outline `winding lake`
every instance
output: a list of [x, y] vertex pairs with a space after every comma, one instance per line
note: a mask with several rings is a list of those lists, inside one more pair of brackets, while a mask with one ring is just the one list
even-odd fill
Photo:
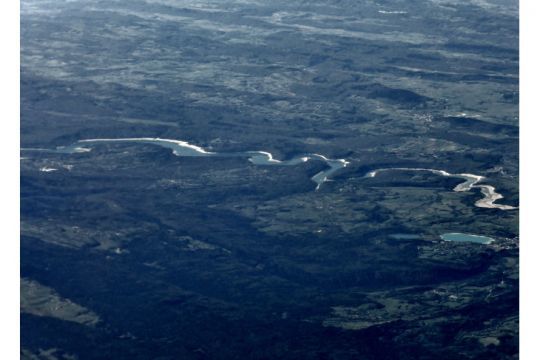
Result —
[[185, 157], [200, 157], [204, 156], [209, 157], [245, 157], [252, 163], [256, 165], [267, 166], [294, 166], [311, 160], [324, 162], [329, 168], [314, 174], [311, 180], [317, 184], [316, 190], [333, 175], [337, 171], [347, 166], [350, 163], [344, 159], [331, 159], [319, 154], [307, 154], [299, 155], [287, 160], [280, 160], [274, 159], [271, 153], [263, 151], [250, 151], [234, 153], [222, 153], [210, 152], [200, 147], [181, 140], [176, 140], [156, 138], [121, 138], [117, 139], [92, 139], [80, 140], [73, 144], [65, 147], [58, 147], [56, 151], [62, 153], [78, 153], [91, 151], [91, 146], [106, 143], [124, 143], [128, 142], [137, 143], [151, 144], [171, 149], [174, 155]]
[[443, 170], [424, 168], [382, 168], [371, 171], [364, 176], [368, 178], [373, 178], [382, 172], [393, 171], [417, 171], [430, 172], [439, 176], [460, 178], [465, 181], [454, 187], [453, 191], [458, 192], [467, 192], [473, 189], [479, 189], [484, 197], [475, 202], [475, 206], [482, 208], [489, 208], [503, 210], [514, 210], [518, 207], [496, 203], [494, 202], [503, 198], [501, 194], [497, 193], [494, 187], [490, 185], [480, 184], [478, 183], [486, 179], [483, 176], [465, 173], [461, 173], [453, 174]]
[[477, 235], [460, 233], [446, 233], [441, 235], [440, 234], [441, 239], [445, 241], [460, 242], [466, 242], [484, 244], [489, 244], [495, 241], [494, 239], [489, 237]]
[[[250, 151], [231, 153], [219, 153], [207, 151], [203, 148], [185, 141], [179, 140], [144, 137], [142, 138], [116, 138], [88, 139], [80, 140], [68, 146], [62, 146], [55, 149], [23, 148], [22, 151], [33, 151], [63, 153], [68, 154], [90, 152], [93, 146], [105, 143], [139, 143], [155, 145], [169, 149], [177, 156], [184, 157], [245, 157], [253, 164], [264, 166], [294, 166], [311, 160], [324, 162], [328, 168], [319, 172], [310, 178], [316, 185], [316, 190], [339, 170], [346, 167], [349, 163], [346, 159], [329, 159], [322, 155], [313, 153], [298, 155], [286, 160], [274, 159], [271, 153], [264, 151]], [[489, 208], [503, 210], [513, 210], [517, 208], [513, 206], [494, 203], [504, 197], [492, 186], [478, 183], [485, 179], [483, 176], [465, 173], [453, 174], [443, 170], [423, 168], [384, 168], [371, 171], [364, 176], [368, 178], [373, 178], [382, 172], [391, 171], [426, 171], [440, 176], [461, 178], [465, 181], [457, 185], [453, 190], [457, 192], [464, 192], [479, 188], [484, 198], [475, 201], [475, 206], [483, 208]]]

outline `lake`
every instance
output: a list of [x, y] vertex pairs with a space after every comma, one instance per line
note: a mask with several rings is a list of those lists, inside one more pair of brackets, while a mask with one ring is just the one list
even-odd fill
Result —
[[495, 241], [495, 240], [489, 237], [477, 235], [460, 233], [446, 233], [439, 236], [445, 241], [462, 242], [469, 242], [483, 244], [489, 244]]

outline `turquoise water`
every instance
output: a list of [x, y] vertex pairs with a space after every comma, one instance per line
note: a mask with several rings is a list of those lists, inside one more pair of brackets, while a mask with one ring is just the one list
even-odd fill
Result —
[[439, 236], [445, 241], [464, 242], [469, 242], [483, 244], [489, 244], [495, 241], [495, 240], [489, 237], [477, 235], [458, 233], [446, 233]]
[[397, 234], [390, 234], [389, 237], [399, 240], [410, 240], [419, 239], [423, 238], [419, 235], [415, 234], [395, 233]]

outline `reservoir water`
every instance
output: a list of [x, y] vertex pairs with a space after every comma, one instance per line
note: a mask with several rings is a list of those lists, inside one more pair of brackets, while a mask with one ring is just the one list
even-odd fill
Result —
[[494, 239], [489, 237], [477, 235], [460, 233], [446, 233], [439, 236], [445, 241], [462, 242], [467, 242], [483, 244], [489, 244], [495, 241]]
[[174, 155], [188, 157], [199, 156], [226, 157], [245, 157], [252, 163], [256, 165], [267, 166], [294, 166], [311, 160], [325, 162], [329, 169], [321, 170], [310, 179], [317, 184], [316, 190], [333, 175], [337, 171], [347, 166], [348, 162], [344, 159], [331, 159], [319, 154], [305, 154], [296, 156], [288, 160], [280, 160], [274, 159], [271, 153], [263, 151], [250, 151], [234, 153], [222, 153], [210, 152], [200, 147], [184, 141], [178, 140], [155, 138], [120, 138], [116, 139], [92, 139], [80, 140], [69, 146], [56, 148], [56, 152], [65, 153], [78, 153], [91, 151], [91, 146], [106, 143], [136, 143], [151, 144], [170, 149]]
[[463, 173], [453, 174], [443, 170], [424, 168], [382, 168], [371, 171], [364, 176], [367, 178], [373, 178], [382, 172], [395, 171], [411, 171], [415, 172], [419, 171], [426, 172], [430, 172], [439, 176], [460, 178], [465, 181], [454, 187], [453, 191], [458, 192], [467, 192], [473, 189], [479, 189], [484, 197], [475, 202], [475, 206], [482, 208], [490, 208], [502, 210], [514, 210], [518, 207], [494, 203], [504, 197], [501, 194], [497, 193], [493, 186], [478, 183], [486, 179], [482, 176], [473, 174]]
[[[105, 143], [140, 143], [157, 145], [171, 150], [174, 155], [182, 157], [242, 157], [246, 158], [255, 165], [270, 166], [294, 166], [311, 160], [324, 162], [328, 167], [311, 177], [312, 181], [317, 184], [316, 190], [339, 170], [347, 166], [349, 162], [345, 159], [329, 159], [322, 155], [313, 153], [298, 155], [286, 160], [274, 159], [271, 153], [264, 151], [248, 151], [232, 153], [219, 153], [207, 151], [203, 148], [181, 140], [141, 137], [143, 138], [118, 138], [114, 139], [108, 138], [80, 140], [68, 146], [62, 146], [55, 149], [25, 148], [20, 150], [70, 154], [90, 152], [93, 146]], [[443, 170], [423, 168], [383, 168], [371, 171], [364, 176], [368, 178], [375, 178], [380, 172], [395, 171], [426, 171], [441, 176], [462, 178], [464, 181], [453, 188], [454, 192], [465, 192], [480, 188], [483, 198], [475, 201], [475, 206], [483, 208], [490, 208], [502, 210], [513, 210], [518, 208], [513, 206], [494, 203], [504, 197], [492, 186], [478, 183], [485, 179], [483, 176], [465, 173], [453, 174]]]

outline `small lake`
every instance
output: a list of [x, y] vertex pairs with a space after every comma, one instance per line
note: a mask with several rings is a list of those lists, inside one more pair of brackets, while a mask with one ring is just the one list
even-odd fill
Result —
[[460, 233], [446, 233], [441, 235], [440, 234], [441, 239], [445, 241], [462, 242], [467, 242], [483, 244], [489, 244], [495, 241], [495, 240], [489, 237], [477, 235]]
[[400, 240], [412, 240], [421, 239], [422, 237], [422, 236], [415, 234], [397, 233], [395, 234], [390, 234], [389, 237], [393, 239]]

